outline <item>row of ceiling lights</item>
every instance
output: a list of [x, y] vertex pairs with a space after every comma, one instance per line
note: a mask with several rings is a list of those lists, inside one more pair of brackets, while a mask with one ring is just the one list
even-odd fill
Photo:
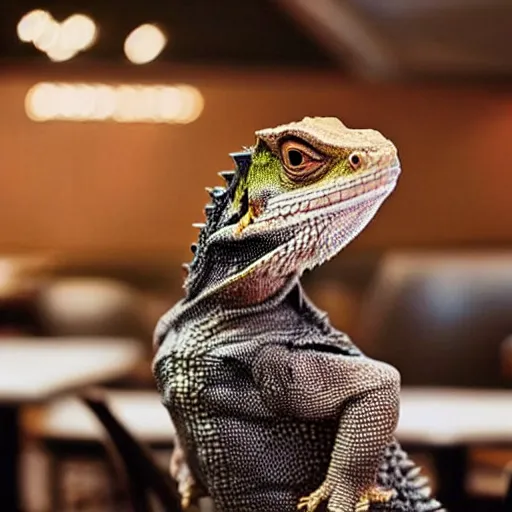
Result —
[[31, 120], [40, 122], [49, 121], [111, 121], [125, 123], [170, 123], [187, 124], [197, 119], [202, 112], [204, 101], [202, 96], [196, 88], [186, 84], [166, 85], [122, 85], [42, 82], [35, 85], [28, 91], [25, 101], [25, 110]]
[[[75, 14], [60, 22], [54, 19], [49, 12], [37, 9], [25, 14], [20, 20], [17, 27], [17, 34], [21, 41], [33, 44], [36, 48], [45, 53], [53, 62], [60, 62], [68, 60], [91, 47], [96, 42], [98, 35], [98, 27], [91, 17], [81, 14]], [[165, 34], [158, 26], [151, 24], [143, 24], [132, 31], [126, 38], [124, 44], [124, 52], [129, 61], [135, 64], [145, 64], [154, 60], [161, 54], [167, 43], [167, 38]]]
[[[126, 123], [136, 122], [149, 123], [190, 123], [199, 117], [203, 109], [204, 101], [200, 92], [194, 87], [182, 84], [172, 85], [120, 85], [76, 83], [57, 83], [45, 82], [34, 85], [27, 93], [25, 100], [25, 109], [28, 117], [34, 121], [110, 121]], [[49, 12], [38, 9], [25, 14], [18, 23], [17, 32], [21, 41], [32, 44], [54, 62], [62, 62], [70, 59], [94, 45], [98, 37], [98, 27], [92, 18], [83, 14], [75, 14], [60, 22], [54, 19]], [[132, 31], [126, 38], [124, 44], [124, 52], [129, 61], [135, 64], [144, 64], [152, 61], [160, 55], [167, 43], [167, 36], [158, 26], [151, 24], [143, 24]]]

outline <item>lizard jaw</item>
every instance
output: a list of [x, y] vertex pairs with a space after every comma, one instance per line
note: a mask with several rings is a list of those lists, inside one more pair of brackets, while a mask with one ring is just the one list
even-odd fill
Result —
[[359, 178], [335, 182], [331, 187], [313, 192], [306, 195], [290, 194], [285, 198], [280, 198], [275, 201], [270, 200], [266, 209], [261, 215], [257, 216], [251, 213], [250, 222], [244, 222], [243, 227], [239, 226], [236, 232], [237, 237], [249, 236], [265, 233], [271, 233], [294, 229], [299, 231], [301, 225], [306, 225], [314, 219], [333, 214], [337, 217], [344, 212], [349, 212], [360, 205], [382, 202], [395, 188], [401, 168], [397, 165], [392, 167], [367, 173]]
[[314, 268], [330, 259], [355, 238], [372, 219], [382, 204], [395, 188], [401, 168], [397, 165], [366, 174], [366, 179], [345, 181], [341, 189], [328, 191], [307, 201], [307, 207], [302, 206], [305, 201], [303, 194], [301, 206], [304, 211], [288, 209], [282, 206], [273, 208], [273, 212], [279, 211], [279, 215], [268, 215], [269, 210], [259, 217], [253, 218], [251, 224], [246, 225], [243, 231], [238, 233], [239, 237], [249, 237], [261, 234], [283, 238], [283, 242], [272, 251], [253, 263], [243, 274], [260, 273], [260, 279], [270, 279], [281, 278], [288, 274]]
[[374, 216], [380, 206], [395, 187], [396, 180], [360, 196], [325, 207], [320, 210], [314, 210], [293, 216], [293, 222], [256, 222], [249, 225], [241, 232], [237, 231], [238, 238], [254, 236], [261, 232], [277, 238], [283, 238], [283, 242], [244, 269], [228, 278], [212, 291], [219, 291], [227, 288], [236, 283], [249, 278], [253, 281], [278, 283], [286, 276], [316, 267], [331, 258], [355, 238]]
[[321, 213], [316, 210], [329, 208], [330, 206], [349, 207], [363, 201], [370, 200], [376, 195], [383, 193], [389, 194], [395, 187], [401, 168], [398, 164], [391, 167], [372, 171], [350, 180], [339, 180], [333, 183], [330, 187], [305, 194], [292, 193], [274, 200], [270, 200], [265, 211], [261, 216], [253, 217], [253, 225], [262, 222], [267, 223], [278, 222], [310, 212]]
[[[304, 202], [308, 200], [308, 208], [296, 211], [284, 209], [283, 195], [270, 210], [271, 201], [267, 204], [267, 208], [259, 215], [249, 207], [248, 212], [239, 223], [227, 226], [212, 234], [206, 242], [210, 245], [241, 241], [259, 243], [262, 239], [268, 241], [269, 251], [249, 264], [209, 288], [207, 295], [216, 293], [244, 283], [246, 288], [267, 283], [270, 289], [292, 274], [301, 274], [304, 270], [313, 268], [330, 259], [355, 238], [370, 221], [379, 208], [395, 187], [401, 169], [397, 166], [379, 169], [352, 180], [337, 180], [327, 189], [319, 190], [311, 194], [288, 194], [285, 199], [288, 203], [292, 195]], [[328, 195], [329, 200], [312, 201]], [[278, 211], [279, 215], [272, 213]]]
[[211, 235], [207, 241], [208, 245], [221, 241], [238, 240], [267, 233], [271, 235], [308, 221], [311, 216], [321, 216], [325, 213], [336, 212], [350, 209], [360, 203], [376, 201], [382, 196], [386, 197], [393, 191], [401, 171], [398, 162], [390, 167], [376, 169], [349, 180], [345, 179], [339, 179], [330, 186], [321, 190], [312, 191], [308, 194], [294, 192], [270, 200], [263, 211], [253, 208], [250, 203], [247, 212], [237, 224], [225, 226]]

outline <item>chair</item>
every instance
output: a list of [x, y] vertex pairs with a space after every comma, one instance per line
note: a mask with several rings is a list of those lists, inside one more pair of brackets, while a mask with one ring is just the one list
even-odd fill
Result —
[[[509, 379], [512, 378], [512, 336], [508, 336], [506, 340], [503, 342], [501, 351], [502, 357], [502, 365], [505, 376]], [[507, 491], [505, 495], [503, 511], [508, 511], [512, 510], [512, 459], [506, 467], [507, 474], [509, 483], [508, 484]]]
[[103, 393], [98, 388], [81, 393], [81, 399], [92, 411], [108, 433], [110, 441], [114, 449], [114, 457], [118, 460], [125, 476], [131, 501], [133, 512], [151, 512], [150, 492], [154, 494], [166, 512], [182, 512], [180, 504], [180, 497], [175, 482], [158, 467], [151, 454], [127, 429], [113, 414], [108, 405]]
[[506, 495], [505, 495], [503, 512], [507, 512], [511, 510], [512, 510], [512, 470], [509, 475], [509, 483]]
[[[107, 448], [113, 444], [104, 441], [108, 439], [108, 431], [102, 428], [94, 409], [77, 397], [64, 397], [54, 400], [45, 406], [26, 412], [24, 425], [29, 438], [33, 440], [36, 453], [47, 452], [43, 459], [49, 462], [49, 470], [46, 474], [46, 484], [50, 486], [50, 510], [60, 510], [66, 502], [70, 507], [79, 502], [88, 502], [92, 506], [105, 506], [105, 501], [116, 500], [126, 500], [129, 487], [123, 481], [119, 482], [119, 464], [112, 463], [120, 457], [107, 457], [105, 465], [105, 456], [113, 452]], [[158, 462], [167, 461], [174, 444], [174, 432], [167, 412], [161, 403], [158, 393], [154, 390], [120, 390], [104, 389], [100, 397], [106, 404], [110, 412], [138, 442], [151, 449], [153, 459], [156, 454]], [[93, 481], [84, 488], [82, 477], [87, 468], [93, 464], [96, 468], [94, 475], [100, 470], [106, 473], [102, 480], [95, 476]], [[74, 481], [80, 483], [80, 489], [74, 485], [63, 485], [68, 474], [66, 468], [70, 466], [77, 467], [78, 462], [78, 469]], [[47, 487], [42, 485], [42, 493]], [[70, 493], [63, 493], [66, 488]], [[93, 494], [90, 487], [94, 487]]]
[[44, 322], [46, 331], [53, 336], [79, 336], [83, 335], [92, 336], [96, 335], [107, 336], [126, 336], [138, 338], [143, 338], [138, 311], [140, 307], [137, 290], [122, 282], [111, 278], [101, 277], [61, 277], [49, 281], [41, 291], [38, 302], [38, 307]]
[[454, 386], [488, 388], [509, 386], [501, 371], [500, 344], [512, 331], [512, 254], [502, 253], [393, 253], [385, 257], [364, 307], [360, 336], [364, 345], [372, 356], [388, 361], [401, 371], [403, 386]]
[[[370, 356], [389, 362], [401, 371], [403, 386], [427, 387], [500, 388], [509, 387], [501, 371], [501, 343], [512, 331], [512, 253], [447, 253], [431, 252], [427, 253], [391, 253], [384, 258], [363, 310], [360, 336], [362, 344]], [[442, 474], [441, 482], [452, 482], [439, 490], [439, 498], [451, 510], [467, 510], [464, 487], [468, 455], [467, 446], [457, 445], [442, 448], [426, 444], [421, 446], [436, 456], [438, 474]]]

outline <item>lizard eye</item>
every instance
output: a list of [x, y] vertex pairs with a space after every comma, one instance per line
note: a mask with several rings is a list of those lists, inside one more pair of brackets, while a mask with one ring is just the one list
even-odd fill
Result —
[[302, 153], [298, 150], [292, 148], [287, 151], [287, 159], [290, 166], [297, 167], [301, 165], [304, 161], [304, 157]]
[[350, 164], [354, 170], [358, 169], [362, 164], [362, 158], [360, 154], [356, 152], [350, 154], [349, 159]]
[[285, 170], [290, 178], [296, 180], [301, 180], [308, 176], [321, 167], [325, 162], [324, 156], [318, 153], [310, 147], [295, 141], [290, 140], [283, 143], [280, 150], [281, 159], [283, 163]]

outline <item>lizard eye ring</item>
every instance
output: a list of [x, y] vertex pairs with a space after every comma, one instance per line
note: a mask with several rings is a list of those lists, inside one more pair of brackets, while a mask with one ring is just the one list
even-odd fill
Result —
[[354, 170], [357, 170], [362, 164], [362, 159], [360, 154], [356, 152], [354, 152], [350, 154], [349, 159], [350, 164]]
[[324, 156], [318, 153], [310, 147], [295, 140], [287, 140], [280, 146], [280, 156], [285, 170], [287, 174], [292, 180], [299, 181], [309, 176], [324, 165], [325, 161]]

